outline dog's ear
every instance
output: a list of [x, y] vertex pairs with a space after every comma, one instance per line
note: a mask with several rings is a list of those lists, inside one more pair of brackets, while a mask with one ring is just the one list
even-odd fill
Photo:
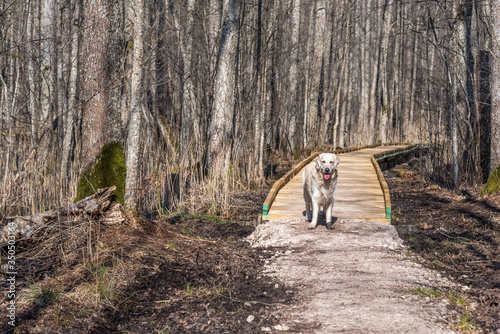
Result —
[[321, 155], [318, 155], [315, 160], [316, 165], [316, 169], [319, 170], [321, 169]]
[[335, 167], [337, 168], [339, 166], [340, 160], [338, 156], [339, 155], [334, 156], [336, 157], [336, 162]]

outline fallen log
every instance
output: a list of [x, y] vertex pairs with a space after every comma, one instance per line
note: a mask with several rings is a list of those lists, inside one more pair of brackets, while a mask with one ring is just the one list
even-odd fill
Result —
[[119, 203], [113, 202], [112, 196], [116, 189], [116, 185], [108, 188], [98, 189], [96, 193], [69, 206], [32, 215], [24, 216], [6, 217], [7, 224], [0, 228], [0, 245], [4, 245], [12, 240], [29, 237], [34, 233], [47, 226], [58, 222], [60, 218], [69, 216], [78, 217], [97, 217], [98, 221], [108, 225], [121, 223], [125, 221], [126, 215], [122, 207]]

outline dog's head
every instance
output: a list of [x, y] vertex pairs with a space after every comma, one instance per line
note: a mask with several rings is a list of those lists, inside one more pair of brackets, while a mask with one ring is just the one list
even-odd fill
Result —
[[318, 172], [322, 174], [325, 180], [329, 180], [332, 174], [334, 174], [339, 164], [339, 159], [337, 155], [333, 153], [321, 153], [316, 159], [316, 168]]

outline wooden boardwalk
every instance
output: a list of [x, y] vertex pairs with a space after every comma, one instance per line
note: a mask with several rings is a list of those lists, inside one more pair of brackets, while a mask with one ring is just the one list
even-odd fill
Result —
[[[387, 211], [384, 195], [388, 197], [388, 188], [384, 194], [377, 172], [378, 166], [373, 166], [372, 156], [390, 151], [408, 148], [412, 145], [393, 145], [374, 147], [352, 152], [339, 154], [340, 161], [337, 192], [335, 198], [335, 203], [332, 215], [339, 219], [356, 219], [373, 220], [381, 222], [390, 222], [390, 203]], [[302, 170], [280, 190], [271, 206], [267, 216], [268, 221], [282, 218], [303, 218], [305, 209], [303, 195]]]

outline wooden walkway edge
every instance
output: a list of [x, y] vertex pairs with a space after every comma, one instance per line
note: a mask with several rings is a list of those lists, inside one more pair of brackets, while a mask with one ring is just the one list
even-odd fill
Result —
[[[333, 216], [339, 218], [345, 218], [375, 220], [389, 223], [392, 215], [389, 189], [381, 170], [379, 162], [381, 162], [386, 166], [388, 162], [394, 161], [397, 157], [429, 146], [403, 144], [395, 144], [373, 145], [333, 151], [339, 155], [340, 159], [338, 188]], [[282, 217], [295, 218], [303, 218], [304, 204], [302, 197], [302, 179], [301, 170], [322, 152], [316, 152], [300, 162], [274, 184], [263, 205], [262, 221], [278, 219]]]

